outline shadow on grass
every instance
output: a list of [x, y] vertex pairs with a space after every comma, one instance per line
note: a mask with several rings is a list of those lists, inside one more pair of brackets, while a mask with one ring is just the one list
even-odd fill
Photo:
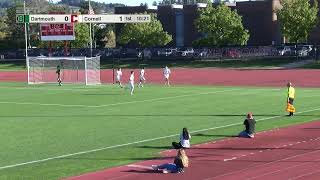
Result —
[[104, 93], [90, 94], [83, 94], [81, 95], [90, 96], [113, 96], [117, 95], [117, 96], [121, 95], [122, 97], [123, 93], [119, 92], [120, 93]]
[[206, 137], [239, 137], [236, 135], [230, 135], [216, 134], [210, 134], [196, 133], [198, 134], [194, 134], [193, 136]]
[[172, 157], [139, 157], [135, 158], [131, 157], [125, 158], [114, 158], [98, 157], [66, 157], [64, 158], [60, 158], [58, 159], [65, 160], [76, 160], [93, 161], [137, 161], [154, 160], [161, 160], [172, 159]]
[[171, 146], [139, 146], [138, 148], [154, 149], [161, 149], [165, 150], [169, 149], [173, 149], [173, 147]]
[[[13, 117], [11, 118], [18, 117], [56, 117], [242, 117], [244, 118], [239, 118], [239, 121], [243, 121], [245, 119], [245, 115], [241, 114], [242, 115], [233, 114], [235, 115], [227, 114], [211, 114], [206, 115], [196, 114], [183, 114], [179, 115], [175, 114], [91, 114], [93, 115], [87, 114], [85, 114], [81, 115], [77, 114], [75, 115], [11, 115], [13, 116], [5, 115], [0, 115], [0, 117], [4, 118], [8, 118]], [[256, 117], [260, 117], [258, 116], [265, 117], [273, 117], [277, 116], [282, 117], [293, 118], [291, 117], [287, 117], [287, 115], [266, 114], [265, 114], [262, 114], [258, 115], [253, 115]], [[296, 117], [312, 117], [312, 116], [316, 117], [320, 117], [320, 115], [312, 114], [314, 115], [304, 115], [300, 114], [298, 115], [293, 115]], [[88, 107], [92, 106], [105, 106], [103, 105], [88, 105]]]

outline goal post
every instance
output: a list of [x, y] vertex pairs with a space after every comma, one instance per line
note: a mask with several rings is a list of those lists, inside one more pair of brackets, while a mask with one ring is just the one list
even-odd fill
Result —
[[100, 77], [100, 56], [92, 57], [51, 57], [39, 56], [37, 57], [27, 57], [27, 64], [29, 64], [28, 69], [28, 84], [56, 83], [57, 83], [57, 67], [60, 66], [61, 70], [60, 77], [63, 84], [77, 84], [94, 85], [101, 84]]

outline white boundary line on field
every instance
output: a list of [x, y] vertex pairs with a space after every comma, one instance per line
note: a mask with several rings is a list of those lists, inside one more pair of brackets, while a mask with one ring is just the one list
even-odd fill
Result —
[[[31, 103], [25, 102], [13, 102], [7, 101], [9, 102], [4, 101], [0, 102], [0, 104], [7, 104], [26, 105], [30, 105], [49, 106], [70, 107], [76, 107], [93, 108], [97, 108], [114, 106], [119, 105], [130, 104], [144, 102], [149, 102], [163, 100], [179, 98], [184, 97], [189, 97], [193, 96], [202, 95], [214, 94], [224, 92], [230, 92], [240, 90], [242, 89], [228, 89], [230, 90], [215, 91], [211, 92], [207, 92], [195, 94], [188, 94], [176, 96], [166, 97], [150, 99], [136, 101], [122, 102], [110, 104], [95, 105], [91, 105], [71, 104], [70, 105], [66, 104], [58, 104], [40, 103], [35, 103], [29, 102]], [[278, 91], [280, 89], [254, 89], [257, 90]], [[253, 94], [251, 93], [244, 93], [244, 95], [247, 94]]]
[[[25, 165], [32, 164], [49, 161], [50, 160], [59, 159], [73, 156], [77, 155], [86, 154], [99, 151], [121, 147], [148, 142], [157, 140], [164, 139], [180, 135], [178, 134], [174, 134], [172, 135], [164, 136], [155, 138], [138, 141], [122, 144], [111, 146], [101, 148], [85, 151], [83, 151], [75, 153], [67, 154], [59, 156], [52, 157], [44, 159], [37, 160], [21, 163], [10, 165], [0, 167], [0, 170], [16, 167]], [[235, 123], [227, 125], [209, 128], [199, 130], [191, 131], [190, 133], [192, 134], [205, 131], [211, 130], [224, 128], [242, 124], [242, 122], [240, 123]], [[256, 121], [263, 121], [280, 117], [285, 117], [282, 115], [277, 115], [279, 116], [274, 116], [266, 118], [259, 119]], [[314, 109], [298, 112], [294, 114], [300, 114], [304, 113], [309, 112], [320, 110], [320, 108], [315, 108], [317, 109]]]
[[70, 107], [78, 107], [95, 108], [106, 107], [120, 105], [137, 103], [144, 102], [149, 102], [163, 100], [179, 98], [184, 97], [188, 97], [200, 95], [216, 94], [217, 93], [228, 92], [240, 90], [241, 89], [228, 89], [230, 90], [226, 90], [209, 92], [194, 94], [187, 94], [183, 95], [166, 97], [149, 99], [136, 101], [121, 102], [117, 103], [100, 105], [84, 105], [78, 104], [80, 105], [72, 104], [69, 105], [65, 104], [55, 104], [39, 103], [35, 103], [29, 102], [31, 103], [25, 102], [0, 102], [0, 104], [7, 104], [26, 105], [34, 105], [47, 106], [51, 106]]

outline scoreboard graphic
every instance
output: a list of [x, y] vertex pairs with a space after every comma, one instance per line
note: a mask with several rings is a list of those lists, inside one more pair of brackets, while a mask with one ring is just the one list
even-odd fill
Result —
[[73, 23], [70, 23], [66, 24], [40, 24], [41, 34], [41, 40], [44, 41], [51, 41], [70, 40], [75, 40], [74, 25]]

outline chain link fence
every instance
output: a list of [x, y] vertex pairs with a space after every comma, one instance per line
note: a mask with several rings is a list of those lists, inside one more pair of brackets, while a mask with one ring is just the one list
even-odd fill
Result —
[[[243, 59], [251, 59], [273, 57], [288, 57], [313, 58], [318, 58], [318, 47], [303, 45], [296, 48], [291, 46], [283, 46], [279, 47], [271, 46], [243, 47], [234, 47], [212, 48], [148, 48], [144, 49], [134, 48], [125, 48], [103, 49], [93, 49], [92, 56], [100, 56], [102, 60], [106, 61], [116, 59], [132, 59], [155, 60], [187, 60], [194, 59], [199, 60], [203, 59], [218, 60]], [[31, 48], [33, 49], [28, 49], [28, 55], [31, 56], [80, 56], [91, 56], [91, 51], [89, 48], [75, 49], [70, 49], [66, 52], [64, 48], [52, 50], [50, 55], [48, 49]], [[25, 54], [24, 49], [0, 49], [0, 58], [4, 60], [12, 60], [25, 59]]]

